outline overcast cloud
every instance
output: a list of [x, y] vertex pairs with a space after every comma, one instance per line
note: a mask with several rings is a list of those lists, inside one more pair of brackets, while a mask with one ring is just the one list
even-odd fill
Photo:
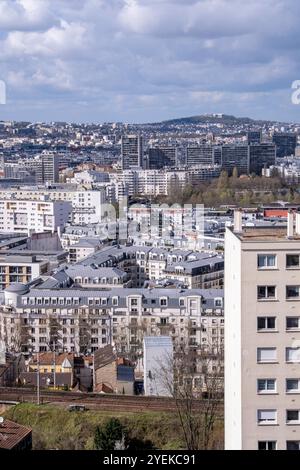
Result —
[[300, 122], [300, 107], [291, 104], [291, 83], [300, 78], [300, 0], [0, 0], [0, 78], [7, 83], [7, 104], [0, 106], [0, 119], [55, 120], [99, 122], [106, 121], [145, 122], [212, 112]]

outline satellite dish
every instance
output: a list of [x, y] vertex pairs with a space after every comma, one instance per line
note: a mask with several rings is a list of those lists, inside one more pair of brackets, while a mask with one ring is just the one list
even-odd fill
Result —
[[0, 417], [0, 425], [3, 424], [4, 420], [4, 418], [2, 417]]

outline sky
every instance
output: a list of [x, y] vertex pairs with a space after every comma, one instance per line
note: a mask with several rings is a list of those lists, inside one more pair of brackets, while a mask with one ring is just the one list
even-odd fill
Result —
[[300, 0], [0, 0], [0, 79], [6, 84], [6, 104], [0, 104], [0, 119], [36, 121], [98, 122], [153, 122], [173, 118], [209, 113], [222, 113], [255, 118], [300, 122], [300, 105], [292, 104], [292, 82], [300, 79]]

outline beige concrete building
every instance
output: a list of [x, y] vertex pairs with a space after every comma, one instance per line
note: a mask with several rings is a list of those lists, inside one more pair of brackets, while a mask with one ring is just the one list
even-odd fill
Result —
[[242, 228], [242, 213], [236, 212], [234, 230], [227, 229], [225, 239], [225, 315], [226, 319], [225, 336], [225, 449], [264, 450], [300, 449], [300, 292], [300, 214], [296, 216], [296, 230], [293, 226], [293, 214], [288, 215], [288, 228]]

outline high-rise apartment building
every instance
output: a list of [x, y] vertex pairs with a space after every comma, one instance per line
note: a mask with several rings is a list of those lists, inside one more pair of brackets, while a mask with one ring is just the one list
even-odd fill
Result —
[[237, 168], [239, 174], [247, 174], [249, 171], [249, 162], [250, 158], [249, 153], [249, 145], [241, 145], [229, 144], [222, 146], [222, 168], [231, 174], [233, 169]]
[[225, 313], [226, 317], [225, 338], [225, 448], [249, 450], [300, 449], [300, 315], [299, 311], [300, 291], [300, 214], [296, 214], [296, 231], [293, 226], [293, 214], [288, 213], [288, 228], [276, 227], [242, 227], [242, 213], [236, 211], [234, 229], [226, 229], [225, 242]]
[[219, 162], [219, 147], [211, 146], [213, 145], [204, 144], [203, 145], [187, 147], [186, 152], [186, 163], [188, 166], [207, 165], [212, 165]]
[[273, 138], [273, 143], [275, 143], [277, 148], [276, 155], [277, 157], [281, 158], [287, 156], [295, 155], [295, 153], [297, 142], [297, 138], [296, 134], [292, 133], [281, 133], [277, 132], [279, 133], [274, 133]]
[[143, 168], [144, 164], [143, 147], [143, 140], [142, 136], [138, 135], [130, 135], [126, 136], [122, 136], [121, 143], [122, 170], [131, 169], [135, 167]]
[[167, 147], [149, 148], [148, 155], [148, 165], [149, 169], [159, 169], [165, 167], [172, 167], [176, 166], [177, 160], [177, 148], [174, 146], [165, 146]]
[[247, 137], [248, 145], [255, 144], [260, 144], [262, 140], [262, 131], [260, 130], [250, 130], [249, 132], [248, 130]]
[[36, 181], [38, 184], [49, 183], [57, 183], [59, 180], [59, 159], [60, 159], [59, 155], [54, 153], [55, 152], [50, 152], [44, 151], [40, 156], [39, 160], [37, 161], [36, 168]]
[[249, 146], [249, 172], [254, 174], [261, 175], [263, 168], [267, 168], [275, 164], [276, 156], [276, 148], [275, 144], [271, 143], [260, 143], [258, 144], [254, 143]]

